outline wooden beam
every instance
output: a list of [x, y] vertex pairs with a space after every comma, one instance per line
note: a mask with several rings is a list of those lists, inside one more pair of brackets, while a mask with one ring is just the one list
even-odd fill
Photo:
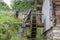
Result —
[[42, 7], [42, 5], [37, 4], [37, 7]]
[[[37, 22], [36, 26], [37, 24], [37, 27], [44, 27], [44, 24], [41, 22]], [[30, 23], [26, 23], [26, 26], [29, 27], [30, 27], [31, 24]]]
[[56, 5], [60, 5], [60, 2], [55, 2]]
[[37, 4], [39, 4], [43, 3], [43, 0], [37, 0]]

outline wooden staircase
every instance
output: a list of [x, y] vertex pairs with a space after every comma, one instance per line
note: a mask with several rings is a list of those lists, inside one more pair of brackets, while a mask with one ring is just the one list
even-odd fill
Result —
[[56, 26], [60, 26], [60, 0], [53, 0], [54, 5], [53, 3], [54, 6], [54, 10], [56, 21]]

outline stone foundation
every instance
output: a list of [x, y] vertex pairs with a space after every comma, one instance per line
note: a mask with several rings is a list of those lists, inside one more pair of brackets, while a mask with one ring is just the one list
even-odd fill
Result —
[[49, 30], [47, 33], [47, 40], [60, 40], [60, 27], [56, 27], [52, 28], [52, 30]]

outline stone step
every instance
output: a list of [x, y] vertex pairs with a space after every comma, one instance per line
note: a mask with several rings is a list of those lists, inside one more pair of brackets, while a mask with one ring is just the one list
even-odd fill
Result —
[[56, 25], [58, 26], [53, 27], [53, 30], [60, 30], [60, 25]]

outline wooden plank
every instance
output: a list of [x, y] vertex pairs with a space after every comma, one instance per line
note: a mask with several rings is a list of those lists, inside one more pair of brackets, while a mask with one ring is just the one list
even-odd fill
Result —
[[42, 10], [43, 0], [37, 0], [37, 10]]
[[43, 2], [43, 0], [37, 0], [37, 4], [42, 4]]
[[59, 15], [60, 13], [60, 11], [55, 11], [56, 15]]
[[60, 8], [55, 8], [55, 11], [60, 11]]
[[60, 5], [60, 2], [55, 2], [56, 5]]
[[42, 7], [42, 5], [37, 4], [37, 7]]
[[60, 0], [54, 0], [55, 2], [59, 2]]
[[56, 25], [60, 25], [60, 12], [57, 12], [56, 15]]
[[59, 25], [60, 25], [60, 0], [54, 0], [55, 5], [55, 9], [53, 10], [55, 10], [56, 20], [56, 26]]

